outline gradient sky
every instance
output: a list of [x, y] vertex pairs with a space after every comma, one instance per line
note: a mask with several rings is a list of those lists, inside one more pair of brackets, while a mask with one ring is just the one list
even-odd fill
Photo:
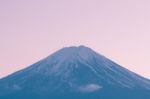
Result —
[[15, 71], [23, 68], [32, 64], [54, 52], [62, 47], [74, 45], [76, 46], [80, 45], [84, 45], [90, 47], [96, 51], [102, 54], [123, 66], [133, 71], [146, 77], [150, 78], [150, 0], [0, 0], [0, 77], [3, 77]]

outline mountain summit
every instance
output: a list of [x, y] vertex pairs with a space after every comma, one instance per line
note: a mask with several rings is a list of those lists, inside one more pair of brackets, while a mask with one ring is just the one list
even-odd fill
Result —
[[94, 51], [88, 47], [82, 46], [77, 47], [66, 47], [60, 50], [40, 61], [26, 68], [4, 78], [0, 80], [0, 99], [111, 99], [146, 99], [150, 99], [150, 81], [126, 69]]

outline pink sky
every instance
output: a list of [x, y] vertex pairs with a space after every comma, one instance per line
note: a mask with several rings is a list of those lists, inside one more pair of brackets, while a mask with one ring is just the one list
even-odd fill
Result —
[[65, 46], [78, 45], [84, 45], [90, 47], [96, 51], [102, 54], [123, 66], [133, 71], [146, 77], [150, 78], [150, 0], [0, 0], [0, 77], [3, 77], [15, 71], [30, 65], [35, 62], [47, 56], [57, 50]]

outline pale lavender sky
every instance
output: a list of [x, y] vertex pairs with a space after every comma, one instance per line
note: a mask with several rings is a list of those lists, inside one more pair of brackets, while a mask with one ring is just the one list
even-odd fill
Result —
[[146, 77], [150, 78], [150, 0], [0, 0], [0, 77], [3, 77], [15, 71], [30, 65], [35, 62], [47, 56], [57, 50], [65, 46], [77, 45], [84, 45], [90, 47], [96, 51], [102, 54], [123, 66], [133, 71]]

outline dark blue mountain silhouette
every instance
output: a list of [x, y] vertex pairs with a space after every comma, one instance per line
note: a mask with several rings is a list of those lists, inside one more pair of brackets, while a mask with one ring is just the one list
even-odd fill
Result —
[[124, 68], [103, 56], [95, 52], [91, 49], [87, 47], [83, 46], [77, 47], [67, 47], [60, 50], [51, 55], [44, 59], [26, 68], [4, 78], [0, 80], [0, 99], [150, 99], [150, 81]]

